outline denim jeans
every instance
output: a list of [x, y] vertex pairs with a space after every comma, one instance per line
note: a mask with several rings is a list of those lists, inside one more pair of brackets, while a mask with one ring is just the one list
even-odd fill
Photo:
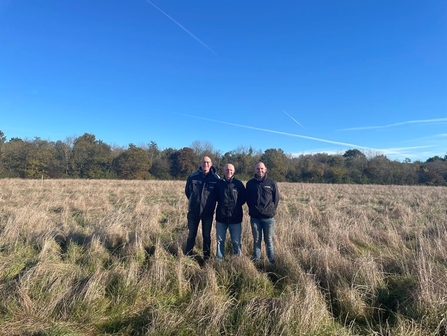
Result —
[[241, 239], [242, 227], [241, 223], [233, 224], [229, 224], [223, 223], [216, 221], [216, 232], [217, 248], [216, 257], [219, 259], [223, 259], [224, 255], [225, 247], [226, 235], [227, 229], [229, 229], [232, 246], [234, 255], [241, 255]]
[[210, 255], [211, 239], [211, 231], [212, 227], [213, 217], [201, 218], [190, 214], [189, 213], [187, 217], [188, 221], [188, 229], [189, 231], [186, 245], [185, 254], [187, 255], [191, 255], [194, 247], [200, 221], [202, 222], [202, 227], [203, 249], [203, 255], [205, 259], [209, 259]]
[[250, 217], [250, 221], [252, 230], [253, 240], [253, 260], [256, 261], [260, 260], [261, 254], [261, 243], [264, 235], [264, 241], [265, 243], [267, 256], [270, 262], [274, 262], [274, 245], [273, 241], [274, 231], [274, 218], [256, 218]]

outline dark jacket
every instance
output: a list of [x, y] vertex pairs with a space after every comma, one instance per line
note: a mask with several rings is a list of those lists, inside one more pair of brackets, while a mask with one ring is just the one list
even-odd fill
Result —
[[188, 214], [200, 217], [212, 217], [214, 213], [216, 205], [216, 197], [215, 188], [220, 179], [216, 173], [216, 169], [211, 165], [210, 172], [205, 176], [201, 167], [195, 172], [188, 176], [185, 188], [185, 194], [189, 201], [188, 210]]
[[217, 186], [217, 200], [216, 221], [228, 224], [232, 224], [241, 223], [243, 218], [243, 211], [242, 207], [246, 200], [246, 196], [245, 187], [241, 181], [233, 177], [230, 181], [226, 181], [223, 177], [219, 182]]
[[279, 202], [279, 191], [276, 182], [265, 175], [264, 178], [259, 180], [255, 174], [255, 177], [248, 181], [246, 185], [247, 200], [247, 204], [249, 209], [249, 216], [256, 218], [272, 218], [275, 216], [276, 212]]

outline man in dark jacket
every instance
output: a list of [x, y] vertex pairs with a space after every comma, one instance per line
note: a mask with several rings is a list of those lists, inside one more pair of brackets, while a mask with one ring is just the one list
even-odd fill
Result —
[[270, 262], [274, 264], [274, 246], [273, 242], [274, 230], [274, 218], [279, 202], [279, 190], [275, 181], [267, 177], [267, 169], [263, 162], [258, 162], [255, 167], [255, 174], [253, 178], [246, 183], [247, 200], [253, 237], [253, 260], [256, 261], [260, 260], [261, 254], [261, 246], [262, 238], [263, 234], [266, 247], [267, 256]]
[[245, 187], [242, 182], [234, 177], [235, 171], [234, 165], [230, 164], [226, 164], [224, 167], [224, 176], [217, 185], [217, 199], [216, 222], [216, 231], [217, 249], [216, 256], [218, 260], [222, 260], [224, 257], [225, 245], [227, 229], [229, 229], [234, 255], [241, 255], [241, 240], [243, 211], [242, 207], [246, 200]]
[[185, 194], [189, 201], [187, 218], [188, 222], [188, 228], [189, 232], [186, 244], [185, 255], [191, 255], [194, 247], [200, 221], [202, 222], [203, 254], [205, 260], [209, 259], [210, 255], [211, 239], [211, 231], [214, 213], [216, 205], [216, 194], [215, 189], [220, 177], [216, 174], [216, 170], [212, 165], [212, 161], [208, 156], [204, 156], [201, 161], [201, 165], [198, 170], [190, 175], [187, 179], [185, 190]]

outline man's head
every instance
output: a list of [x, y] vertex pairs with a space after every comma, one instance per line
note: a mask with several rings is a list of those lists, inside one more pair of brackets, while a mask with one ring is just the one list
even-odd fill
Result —
[[201, 161], [201, 167], [204, 174], [208, 174], [210, 171], [212, 165], [212, 161], [211, 160], [208, 156], [204, 156]]
[[226, 164], [224, 167], [224, 176], [226, 180], [230, 180], [234, 175], [235, 173], [235, 169], [233, 164]]
[[260, 177], [264, 177], [267, 171], [267, 169], [264, 163], [262, 162], [258, 162], [255, 166], [255, 174]]

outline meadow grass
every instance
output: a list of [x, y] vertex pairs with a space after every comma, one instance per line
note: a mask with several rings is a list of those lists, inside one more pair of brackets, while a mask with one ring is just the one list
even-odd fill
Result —
[[[251, 263], [252, 240], [247, 209], [244, 205], [242, 257], [232, 256], [229, 238], [223, 263], [213, 259], [204, 263], [200, 257], [202, 243], [200, 231], [196, 243], [197, 258], [184, 257], [183, 250], [187, 235], [186, 221], [187, 201], [184, 195], [184, 181], [46, 180], [2, 179], [0, 183], [0, 335], [416, 335], [445, 335], [447, 326], [447, 187], [306, 184], [279, 183], [281, 198], [275, 225], [275, 265], [266, 260], [264, 248], [262, 261]], [[213, 254], [217, 245], [213, 239]]]

